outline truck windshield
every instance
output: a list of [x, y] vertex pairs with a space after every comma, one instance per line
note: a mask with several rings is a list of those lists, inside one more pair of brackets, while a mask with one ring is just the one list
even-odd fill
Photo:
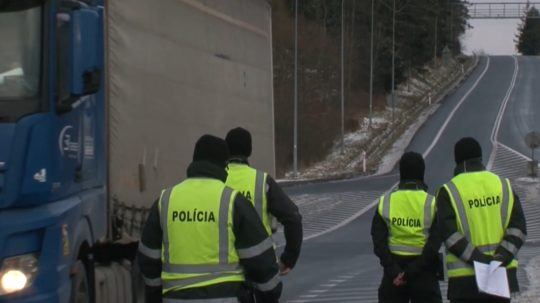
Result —
[[41, 8], [40, 6], [23, 10], [13, 11], [0, 11], [0, 101], [14, 101], [37, 97], [40, 91], [41, 41]]

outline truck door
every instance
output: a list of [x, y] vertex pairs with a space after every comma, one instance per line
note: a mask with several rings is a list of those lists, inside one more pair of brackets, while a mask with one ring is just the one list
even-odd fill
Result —
[[56, 105], [59, 116], [62, 121], [61, 126], [58, 130], [59, 150], [68, 171], [73, 171], [73, 181], [84, 188], [92, 187], [97, 185], [98, 160], [96, 156], [96, 137], [98, 133], [98, 104], [103, 98], [101, 86], [100, 45], [99, 13], [94, 9], [78, 6], [72, 2], [60, 2], [68, 5], [59, 8], [57, 16], [57, 100]]

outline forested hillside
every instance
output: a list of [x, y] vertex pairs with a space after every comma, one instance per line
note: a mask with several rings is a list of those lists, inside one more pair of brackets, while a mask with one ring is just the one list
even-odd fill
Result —
[[[369, 105], [371, 0], [299, 0], [298, 21], [299, 48], [298, 87], [299, 113], [298, 150], [300, 167], [306, 167], [325, 156], [340, 133], [341, 71], [340, 67], [342, 2], [344, 6], [345, 70], [345, 117], [347, 131], [357, 128], [359, 119], [368, 115]], [[395, 62], [396, 85], [431, 62], [447, 48], [455, 55], [461, 54], [460, 37], [467, 27], [467, 10], [462, 0], [395, 0]], [[293, 156], [294, 49], [294, 14], [295, 0], [273, 0], [273, 30], [276, 143], [276, 158], [278, 176], [291, 169]], [[374, 0], [374, 105], [377, 109], [385, 105], [386, 96], [391, 89], [393, 0]]]

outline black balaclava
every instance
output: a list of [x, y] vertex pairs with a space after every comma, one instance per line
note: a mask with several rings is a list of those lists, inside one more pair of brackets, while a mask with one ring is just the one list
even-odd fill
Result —
[[246, 159], [250, 157], [252, 152], [252, 141], [251, 134], [245, 128], [238, 127], [229, 131], [226, 137], [226, 141], [231, 155], [236, 156], [245, 157]]
[[400, 175], [400, 180], [413, 180], [424, 181], [425, 164], [422, 155], [415, 152], [406, 152], [401, 158], [399, 163]]
[[204, 135], [199, 138], [195, 146], [193, 157], [193, 162], [199, 162], [204, 161], [212, 163], [222, 168], [226, 167], [229, 156], [229, 152], [226, 141], [222, 139], [215, 136], [209, 135]]
[[481, 162], [482, 156], [482, 150], [480, 144], [474, 138], [470, 137], [466, 137], [459, 140], [455, 145], [454, 152], [455, 160], [456, 164], [460, 164], [468, 160], [475, 159], [479, 159]]

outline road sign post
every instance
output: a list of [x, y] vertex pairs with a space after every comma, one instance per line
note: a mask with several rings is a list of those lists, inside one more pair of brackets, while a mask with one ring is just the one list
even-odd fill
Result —
[[535, 158], [535, 149], [539, 147], [540, 147], [540, 133], [538, 132], [532, 131], [525, 136], [525, 142], [530, 149], [531, 147], [531, 161], [528, 162], [528, 172], [531, 177], [535, 177], [537, 176], [538, 166], [538, 162]]

